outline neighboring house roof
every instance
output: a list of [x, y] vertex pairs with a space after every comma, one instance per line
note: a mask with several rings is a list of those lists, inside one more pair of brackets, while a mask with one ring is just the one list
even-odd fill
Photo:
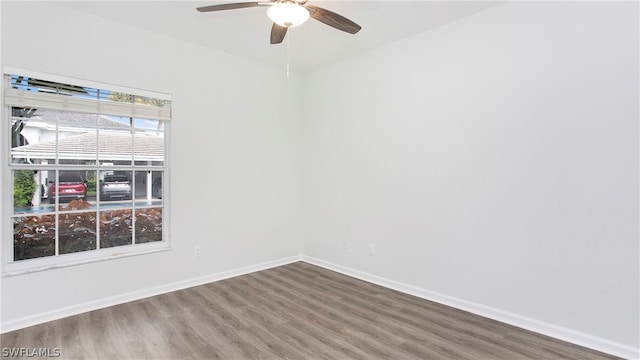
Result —
[[[53, 123], [57, 120], [58, 126], [63, 127], [86, 128], [95, 128], [96, 124], [91, 118], [92, 115], [89, 115], [82, 113], [44, 110], [37, 110], [33, 117], [26, 120], [44, 121]], [[98, 128], [118, 129], [129, 129], [130, 125], [110, 118], [104, 115], [98, 116], [97, 125]]]
[[[132, 147], [136, 147], [133, 152], [137, 161], [164, 161], [164, 137], [147, 135], [143, 133], [136, 133], [134, 146], [131, 133], [119, 132], [101, 132], [97, 141], [95, 133], [86, 133], [68, 137], [58, 140], [58, 158], [66, 160], [97, 160], [96, 155], [102, 161], [128, 161], [132, 159]], [[56, 141], [46, 141], [40, 143], [12, 148], [11, 153], [12, 158], [33, 159], [56, 159]]]

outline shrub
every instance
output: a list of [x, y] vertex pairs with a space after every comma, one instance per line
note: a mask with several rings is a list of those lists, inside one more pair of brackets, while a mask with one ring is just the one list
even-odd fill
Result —
[[30, 170], [20, 170], [14, 172], [14, 185], [13, 189], [14, 201], [14, 206], [17, 207], [31, 206], [33, 197], [35, 193], [36, 183], [33, 177], [34, 176], [34, 172]]

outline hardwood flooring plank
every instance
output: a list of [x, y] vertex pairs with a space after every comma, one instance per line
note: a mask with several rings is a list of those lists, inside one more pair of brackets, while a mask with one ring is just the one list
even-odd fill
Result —
[[554, 358], [577, 359], [599, 359], [603, 357], [611, 357], [609, 355], [556, 339], [526, 330], [513, 327], [505, 336], [505, 340], [512, 342], [514, 347], [528, 350], [534, 356], [541, 355], [538, 357]]
[[[94, 351], [90, 350], [94, 347], [86, 341], [82, 341], [83, 337], [81, 335], [80, 328], [82, 327], [83, 317], [79, 316], [74, 316], [70, 317], [64, 318], [56, 322], [58, 325], [57, 330], [61, 338], [60, 349], [65, 349], [65, 354], [78, 354], [78, 356], [73, 356], [79, 359], [88, 359], [97, 356]], [[90, 347], [90, 349], [86, 349], [86, 347]]]
[[160, 313], [162, 317], [166, 318], [183, 311], [183, 309], [177, 301], [174, 292], [171, 292], [151, 297], [147, 299]]
[[212, 291], [208, 288], [202, 288], [195, 291], [201, 291], [203, 295], [208, 297], [211, 301], [206, 304], [206, 306], [200, 309], [211, 314], [214, 318], [218, 319], [218, 323], [224, 324], [237, 330], [241, 330], [246, 327], [245, 322], [241, 315], [241, 311], [242, 305], [227, 302], [225, 298], [219, 296], [219, 294]]
[[555, 339], [353, 278], [303, 262], [299, 262], [102, 309], [7, 333], [0, 336], [3, 348], [60, 348], [62, 359], [257, 359], [261, 360], [290, 359], [337, 359], [421, 359], [492, 360], [569, 359], [594, 360], [617, 359], [612, 356]]
[[[334, 309], [344, 306], [339, 301], [326, 299], [320, 301], [316, 301], [305, 298], [300, 298], [296, 300], [296, 304], [306, 312], [307, 316], [314, 316], [322, 321], [327, 330], [340, 331], [337, 335], [345, 338], [349, 344], [359, 349], [365, 349], [366, 353], [379, 357], [389, 358], [396, 350], [389, 351], [389, 343], [399, 344], [405, 340], [379, 326], [373, 318], [365, 319], [351, 311], [342, 311]], [[407, 354], [395, 353], [396, 357], [399, 356], [406, 357]], [[294, 314], [296, 319], [305, 317]]]
[[305, 353], [293, 344], [290, 344], [282, 340], [282, 338], [272, 331], [274, 329], [260, 326], [255, 326], [244, 329], [240, 333], [252, 339], [255, 343], [263, 352], [264, 358], [269, 359], [305, 359]]
[[[126, 317], [121, 312], [119, 305], [99, 310], [93, 311], [93, 317], [92, 321], [99, 329], [98, 337], [92, 339], [97, 357], [97, 359], [130, 359], [132, 356], [123, 338], [123, 334], [135, 332], [135, 329], [130, 329], [126, 327]], [[63, 352], [67, 352], [67, 349], [62, 349]]]

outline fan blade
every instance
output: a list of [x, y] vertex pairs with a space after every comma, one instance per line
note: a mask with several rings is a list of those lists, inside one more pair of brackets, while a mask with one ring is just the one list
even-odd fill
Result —
[[202, 12], [206, 12], [217, 11], [237, 9], [243, 8], [256, 7], [261, 4], [257, 2], [243, 2], [241, 3], [234, 3], [215, 5], [205, 6], [196, 8], [197, 11]]
[[271, 29], [270, 43], [273, 44], [278, 44], [282, 42], [287, 32], [288, 28], [286, 27], [281, 26], [275, 23], [273, 23], [272, 30]]
[[305, 5], [304, 7], [310, 10], [310, 16], [315, 19], [325, 24], [335, 28], [342, 31], [353, 34], [357, 33], [361, 28], [358, 24], [340, 15], [325, 9], [318, 7], [310, 5]]

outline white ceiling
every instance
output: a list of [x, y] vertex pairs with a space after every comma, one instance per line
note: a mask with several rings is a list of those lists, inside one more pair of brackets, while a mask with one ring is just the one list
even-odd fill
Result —
[[281, 45], [269, 45], [271, 23], [266, 14], [266, 7], [259, 7], [204, 13], [196, 12], [195, 7], [234, 2], [244, 2], [244, 0], [218, 1], [94, 1], [63, 1], [64, 5], [105, 18], [219, 50], [284, 67], [288, 56], [291, 70], [303, 72], [320, 65], [356, 54], [464, 17], [500, 4], [504, 1], [350, 1], [318, 1], [310, 0], [309, 4], [330, 10], [346, 17], [362, 26], [362, 30], [354, 35], [342, 32], [312, 19], [299, 27], [291, 29]]

